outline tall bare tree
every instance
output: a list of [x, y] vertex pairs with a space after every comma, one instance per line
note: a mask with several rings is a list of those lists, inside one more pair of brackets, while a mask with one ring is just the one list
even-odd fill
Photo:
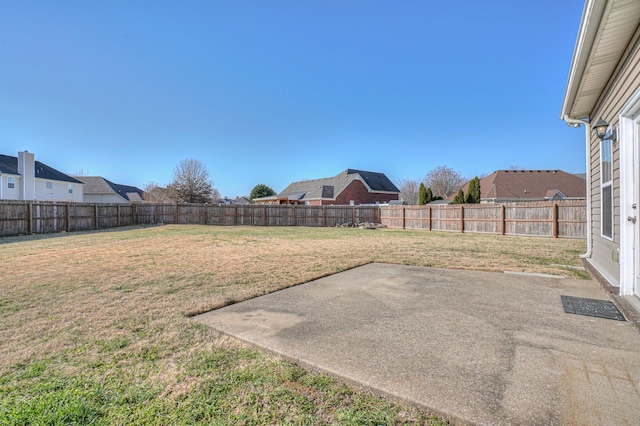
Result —
[[425, 178], [425, 186], [431, 189], [434, 197], [441, 197], [445, 199], [450, 195], [456, 192], [466, 181], [459, 172], [452, 169], [444, 165], [443, 166], [439, 166], [429, 172]]
[[209, 174], [205, 166], [200, 160], [194, 159], [186, 159], [181, 161], [175, 169], [173, 179], [168, 189], [175, 191], [176, 201], [188, 203], [197, 203], [216, 202], [219, 197], [219, 192], [213, 188], [213, 183], [209, 179]]
[[406, 204], [410, 205], [414, 205], [418, 204], [418, 192], [419, 184], [417, 180], [407, 179], [402, 178], [397, 182], [399, 183], [398, 187], [400, 190], [400, 197]]

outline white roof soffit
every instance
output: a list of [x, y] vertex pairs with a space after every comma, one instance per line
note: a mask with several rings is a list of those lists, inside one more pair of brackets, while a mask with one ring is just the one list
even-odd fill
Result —
[[621, 58], [640, 21], [640, 2], [636, 0], [587, 0], [584, 9], [572, 60], [562, 107], [561, 118], [565, 120], [588, 118], [594, 108]]

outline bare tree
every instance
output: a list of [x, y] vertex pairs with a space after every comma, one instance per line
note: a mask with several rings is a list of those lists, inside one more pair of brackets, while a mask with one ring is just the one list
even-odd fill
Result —
[[222, 197], [219, 191], [214, 187], [212, 187], [212, 190], [210, 196], [210, 202], [218, 204], [222, 198]]
[[466, 181], [466, 179], [462, 177], [460, 173], [444, 165], [445, 166], [439, 166], [429, 172], [425, 178], [425, 186], [431, 189], [434, 197], [441, 197], [445, 199], [450, 195], [456, 192]]
[[143, 192], [144, 190], [143, 198], [145, 201], [157, 203], [164, 203], [175, 202], [175, 198], [172, 195], [169, 189], [161, 187], [154, 181], [151, 181], [144, 185]]
[[418, 205], [418, 194], [419, 182], [416, 180], [400, 178], [398, 182], [399, 182], [398, 188], [400, 189], [400, 197], [406, 204], [411, 205]]
[[194, 159], [184, 159], [175, 167], [173, 180], [167, 189], [175, 191], [176, 201], [180, 202], [193, 203], [217, 202], [220, 193], [214, 189], [213, 184], [209, 179], [209, 175], [205, 166], [200, 160]]

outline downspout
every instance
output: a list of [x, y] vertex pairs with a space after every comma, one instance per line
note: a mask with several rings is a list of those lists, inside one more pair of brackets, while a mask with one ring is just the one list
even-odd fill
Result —
[[591, 176], [589, 171], [591, 163], [590, 162], [590, 134], [589, 121], [585, 120], [572, 119], [565, 115], [563, 119], [567, 124], [576, 125], [579, 127], [585, 124], [585, 135], [586, 157], [586, 171], [587, 173], [586, 180], [586, 239], [587, 249], [585, 253], [580, 255], [581, 259], [590, 258], [592, 253], [592, 238], [591, 225], [592, 221], [591, 206]]

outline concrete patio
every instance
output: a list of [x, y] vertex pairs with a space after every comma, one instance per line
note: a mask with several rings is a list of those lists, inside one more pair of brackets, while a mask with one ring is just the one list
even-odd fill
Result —
[[304, 366], [331, 374], [346, 382], [401, 402], [413, 404], [457, 424], [588, 424], [601, 425], [640, 424], [640, 335], [629, 322], [568, 314], [563, 311], [560, 295], [608, 300], [608, 295], [593, 281], [472, 271], [438, 269], [374, 263], [226, 307], [198, 316], [196, 320]]

